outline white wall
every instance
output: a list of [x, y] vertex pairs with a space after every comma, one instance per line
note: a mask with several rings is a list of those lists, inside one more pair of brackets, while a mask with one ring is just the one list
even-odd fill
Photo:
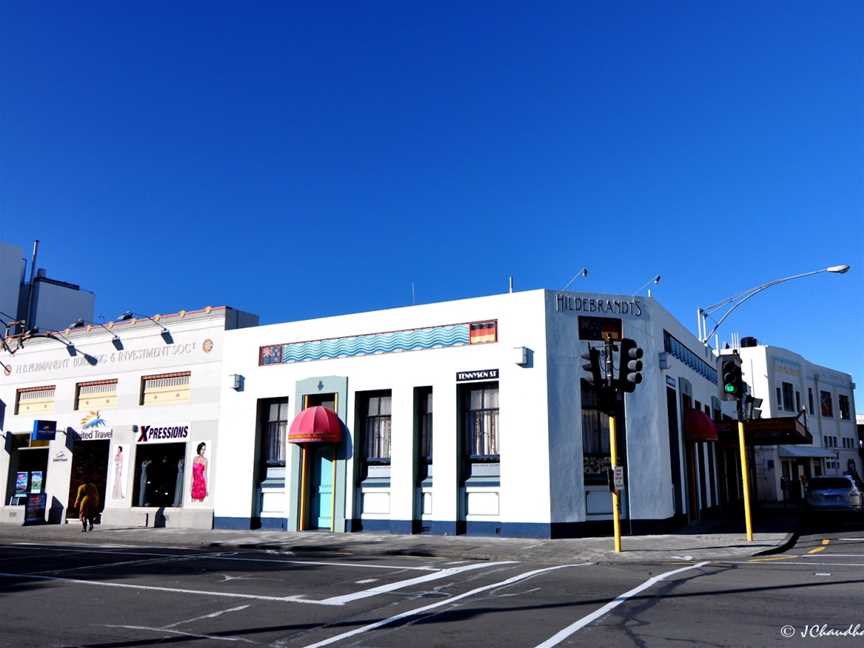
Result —
[[[209, 528], [212, 519], [213, 485], [218, 474], [214, 459], [218, 451], [217, 423], [223, 373], [220, 369], [224, 340], [225, 313], [224, 309], [213, 309], [211, 313], [192, 311], [186, 317], [166, 316], [162, 320], [171, 333], [172, 340], [169, 344], [160, 336], [161, 328], [146, 320], [118, 324], [115, 330], [124, 348], [118, 351], [112, 343], [112, 335], [98, 327], [64, 331], [76, 349], [76, 356], [70, 356], [63, 344], [51, 340], [35, 339], [12, 356], [4, 352], [0, 359], [11, 368], [11, 375], [0, 374], [0, 398], [7, 405], [3, 433], [30, 433], [35, 418], [56, 420], [58, 431], [69, 427], [82, 432], [82, 419], [89, 411], [75, 409], [76, 383], [86, 381], [117, 378], [118, 405], [99, 411], [112, 435], [109, 453], [109, 470], [118, 444], [123, 444], [133, 450], [127, 458], [125, 498], [120, 502], [107, 498], [105, 522], [117, 521], [123, 509], [129, 510], [132, 498], [135, 447], [138, 434], [134, 428], [144, 425], [158, 426], [189, 425], [184, 482], [184, 507], [209, 511], [199, 522]], [[191, 401], [157, 406], [139, 406], [142, 375], [190, 370]], [[49, 448], [49, 461], [45, 488], [50, 503], [52, 497], [67, 505], [74, 448], [68, 451], [66, 434], [58, 433]], [[37, 416], [15, 415], [16, 391], [22, 388], [56, 384], [53, 412]], [[204, 503], [192, 503], [189, 486], [194, 447], [199, 441], [208, 441], [210, 496]], [[9, 452], [0, 450], [0, 490], [6, 491]], [[85, 360], [85, 353], [95, 359], [95, 366]], [[4, 503], [8, 501], [9, 493], [5, 493]]]
[[[413, 430], [412, 409], [413, 387], [433, 386], [434, 422], [432, 520], [449, 521], [459, 518], [460, 497], [457, 473], [457, 371], [499, 368], [501, 480], [500, 513], [468, 520], [548, 523], [550, 519], [545, 354], [544, 291], [532, 291], [244, 329], [227, 333], [223, 372], [245, 376], [245, 390], [237, 393], [224, 382], [222, 397], [220, 472], [222, 476], [218, 484], [216, 517], [250, 518], [254, 487], [256, 404], [259, 398], [289, 397], [291, 412], [298, 409], [294, 402], [296, 381], [318, 376], [348, 376], [348, 428], [354, 427], [355, 393], [370, 390], [393, 389], [391, 482], [389, 514], [376, 517], [400, 521], [411, 520], [414, 492], [410, 482], [413, 468]], [[258, 367], [258, 352], [261, 345], [314, 340], [485, 320], [498, 319], [498, 343], [494, 343]], [[515, 365], [513, 347], [526, 346], [534, 351], [534, 366], [528, 369]], [[361, 515], [350, 492], [345, 516], [357, 518]], [[353, 462], [349, 462], [348, 484], [353, 484]], [[286, 518], [290, 514], [291, 498], [286, 496]], [[291, 481], [289, 461], [286, 489]]]

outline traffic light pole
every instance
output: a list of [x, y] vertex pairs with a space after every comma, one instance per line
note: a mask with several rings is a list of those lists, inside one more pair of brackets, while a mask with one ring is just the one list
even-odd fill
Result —
[[[614, 473], [618, 463], [617, 450], [616, 418], [614, 410], [610, 412], [609, 421], [610, 445], [610, 456], [611, 472], [608, 479], [612, 480], [611, 489], [613, 515], [614, 549], [616, 553], [622, 553], [620, 519], [620, 495], [614, 483]], [[606, 337], [606, 388], [609, 394], [614, 394], [614, 364], [613, 359], [614, 343], [611, 337]]]
[[[620, 509], [619, 494], [613, 483], [611, 491], [612, 496], [613, 518], [614, 542], [614, 550], [617, 554], [622, 552], [620, 522]], [[610, 416], [609, 420], [610, 438], [610, 456], [612, 472], [609, 479], [614, 479], [614, 474], [617, 463], [617, 452], [616, 421], [615, 416]]]
[[750, 504], [750, 497], [749, 476], [743, 419], [743, 409], [741, 399], [738, 399], [738, 435], [742, 480], [742, 485], [744, 504], [745, 523], [747, 542], [753, 541], [752, 523]]

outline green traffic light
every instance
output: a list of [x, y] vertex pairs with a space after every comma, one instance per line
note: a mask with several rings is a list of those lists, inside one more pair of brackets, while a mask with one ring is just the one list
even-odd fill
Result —
[[735, 386], [732, 384], [726, 384], [724, 388], [726, 393], [730, 394], [734, 394], [736, 390]]

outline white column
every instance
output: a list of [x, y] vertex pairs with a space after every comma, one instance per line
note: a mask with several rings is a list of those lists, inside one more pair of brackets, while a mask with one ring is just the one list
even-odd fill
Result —
[[413, 515], [414, 489], [414, 424], [413, 407], [414, 391], [412, 386], [399, 386], [392, 389], [391, 432], [390, 520], [403, 522], [412, 520]]
[[443, 383], [436, 383], [433, 388], [433, 476], [432, 519], [436, 522], [456, 522], [458, 512], [458, 469], [459, 465], [458, 408], [455, 383], [451, 381]]

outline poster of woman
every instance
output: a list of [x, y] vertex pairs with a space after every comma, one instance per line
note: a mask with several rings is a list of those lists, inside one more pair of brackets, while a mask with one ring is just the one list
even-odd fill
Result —
[[192, 501], [196, 503], [202, 503], [207, 499], [208, 493], [208, 460], [206, 455], [209, 442], [199, 442], [195, 447], [195, 455], [192, 460], [191, 481], [191, 488], [190, 492]]
[[112, 459], [113, 463], [111, 472], [112, 477], [111, 500], [122, 500], [125, 496], [126, 458], [128, 454], [128, 446], [121, 445], [117, 445]]

